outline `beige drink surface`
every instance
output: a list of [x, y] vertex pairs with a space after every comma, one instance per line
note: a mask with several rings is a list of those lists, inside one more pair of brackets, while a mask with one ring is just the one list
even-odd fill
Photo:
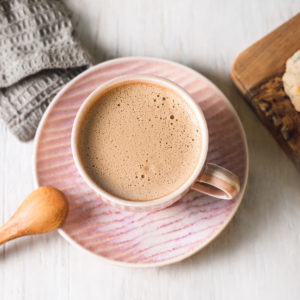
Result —
[[137, 82], [125, 84], [115, 88], [102, 95], [86, 114], [81, 127], [80, 138], [80, 156], [87, 172], [93, 181], [108, 192], [123, 199], [138, 201], [146, 201], [156, 199], [171, 193], [184, 184], [194, 171], [201, 153], [201, 136], [200, 127], [194, 113], [186, 103], [175, 93], [159, 86]]

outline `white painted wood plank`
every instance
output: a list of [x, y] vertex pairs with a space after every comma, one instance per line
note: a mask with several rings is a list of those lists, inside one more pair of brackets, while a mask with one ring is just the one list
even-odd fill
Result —
[[[229, 1], [165, 0], [142, 1], [138, 0], [65, 0], [67, 5], [73, 13], [73, 20], [80, 38], [98, 62], [110, 58], [128, 55], [146, 55], [167, 58], [186, 64], [201, 72], [216, 83], [230, 99], [240, 115], [247, 134], [250, 152], [250, 171], [249, 184], [245, 198], [235, 218], [222, 235], [208, 247], [193, 257], [181, 263], [160, 269], [136, 270], [112, 266], [70, 246], [57, 233], [15, 241], [0, 249], [0, 299], [42, 299], [46, 300], [85, 299], [168, 299], [286, 299], [299, 299], [300, 295], [300, 199], [300, 175], [239, 95], [230, 80], [229, 69], [238, 53], [262, 36], [300, 11], [300, 2], [289, 0], [263, 1], [257, 0], [249, 1], [233, 0]], [[31, 159], [33, 147], [32, 143], [22, 144], [12, 137], [1, 123], [0, 131], [0, 219], [2, 223], [11, 215], [24, 197], [33, 187]]]

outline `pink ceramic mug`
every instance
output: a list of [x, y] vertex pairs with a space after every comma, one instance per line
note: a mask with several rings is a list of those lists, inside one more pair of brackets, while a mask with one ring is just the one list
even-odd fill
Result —
[[[171, 81], [160, 77], [149, 75], [138, 75], [127, 75], [119, 77], [107, 82], [100, 86], [91, 94], [87, 98], [81, 106], [74, 121], [71, 140], [72, 152], [75, 164], [80, 174], [85, 181], [94, 191], [100, 195], [104, 201], [118, 208], [136, 211], [146, 211], [160, 209], [169, 206], [178, 200], [191, 189], [220, 199], [229, 200], [233, 199], [239, 191], [240, 187], [239, 180], [237, 176], [228, 170], [217, 165], [206, 162], [209, 142], [208, 137], [208, 131], [206, 121], [203, 112], [188, 93], [178, 85]], [[80, 136], [80, 128], [82, 119], [91, 107], [99, 98], [103, 94], [108, 90], [127, 82], [138, 82], [154, 84], [171, 90], [181, 97], [190, 106], [198, 120], [200, 125], [202, 135], [202, 151], [195, 170], [185, 183], [176, 190], [167, 195], [157, 199], [149, 201], [132, 201], [123, 199], [110, 194], [92, 180], [85, 170], [79, 154], [78, 143]]]

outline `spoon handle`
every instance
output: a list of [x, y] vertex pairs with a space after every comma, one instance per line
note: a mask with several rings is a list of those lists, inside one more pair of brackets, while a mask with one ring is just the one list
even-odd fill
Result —
[[15, 226], [12, 225], [8, 222], [0, 227], [0, 245], [3, 244], [8, 241], [21, 236], [24, 234], [20, 234]]

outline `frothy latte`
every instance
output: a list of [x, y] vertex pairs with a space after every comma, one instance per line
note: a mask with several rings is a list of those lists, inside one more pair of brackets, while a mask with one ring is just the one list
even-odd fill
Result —
[[135, 201], [147, 201], [156, 199], [169, 194], [176, 190], [186, 182], [196, 168], [201, 152], [201, 137], [200, 126], [194, 113], [187, 103], [178, 95], [174, 92], [158, 85], [140, 82], [124, 83], [105, 92], [90, 108], [84, 117], [80, 127], [79, 150], [80, 158], [87, 172], [92, 180], [108, 192], [123, 199]]

